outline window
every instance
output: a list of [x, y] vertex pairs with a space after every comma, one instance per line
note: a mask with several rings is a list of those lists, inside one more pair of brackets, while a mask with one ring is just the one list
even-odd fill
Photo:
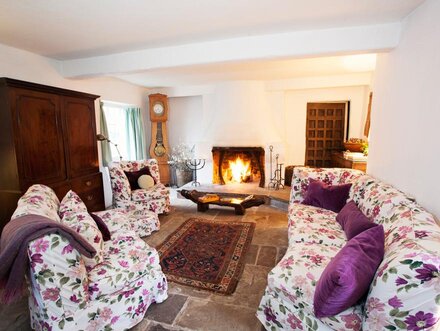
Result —
[[[113, 161], [119, 161], [119, 154], [114, 144], [117, 144], [120, 154], [124, 160], [131, 160], [142, 159], [145, 155], [140, 155], [136, 151], [135, 143], [132, 141], [134, 136], [137, 134], [129, 123], [127, 123], [129, 118], [127, 113], [132, 110], [129, 105], [110, 102], [103, 102], [103, 110], [105, 115], [109, 139], [113, 144], [110, 144]], [[138, 133], [143, 136], [143, 131]], [[128, 130], [134, 131], [129, 133]], [[138, 120], [142, 122], [141, 118]]]

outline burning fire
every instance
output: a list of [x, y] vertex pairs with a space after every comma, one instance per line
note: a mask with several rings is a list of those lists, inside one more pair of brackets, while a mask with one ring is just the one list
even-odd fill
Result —
[[247, 181], [251, 175], [250, 164], [250, 162], [245, 162], [239, 157], [234, 161], [229, 161], [229, 167], [231, 171], [232, 178], [231, 179], [232, 182], [237, 182], [239, 183]]

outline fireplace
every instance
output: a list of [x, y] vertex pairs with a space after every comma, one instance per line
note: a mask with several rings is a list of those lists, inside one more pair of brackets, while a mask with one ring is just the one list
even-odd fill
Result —
[[260, 187], [264, 187], [265, 181], [265, 175], [264, 171], [265, 157], [264, 149], [261, 147], [212, 147], [213, 165], [213, 183], [216, 184], [242, 183], [257, 182]]

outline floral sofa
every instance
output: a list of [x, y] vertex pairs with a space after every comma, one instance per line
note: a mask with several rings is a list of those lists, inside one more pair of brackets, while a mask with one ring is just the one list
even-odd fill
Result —
[[[113, 203], [114, 207], [121, 208], [136, 212], [140, 217], [146, 211], [151, 211], [157, 214], [166, 213], [170, 211], [170, 206], [169, 189], [164, 186], [160, 181], [159, 169], [157, 160], [152, 159], [147, 160], [114, 162], [109, 165], [109, 170], [113, 196]], [[149, 167], [150, 172], [156, 183], [151, 189], [143, 189], [131, 190], [130, 184], [124, 171], [137, 171], [145, 167]]]
[[[106, 223], [112, 238], [104, 242], [100, 236], [95, 234], [99, 230], [85, 221], [88, 213], [81, 211], [75, 214], [81, 216], [77, 231], [86, 231], [95, 235], [93, 245], [96, 249], [95, 261], [84, 257], [63, 237], [57, 234], [49, 234], [32, 241], [28, 247], [28, 253], [30, 268], [28, 278], [30, 292], [29, 301], [31, 327], [35, 330], [123, 330], [134, 326], [142, 320], [147, 308], [154, 302], [160, 303], [167, 298], [167, 282], [160, 266], [157, 251], [146, 244], [131, 227], [127, 219], [130, 215], [124, 210], [117, 209], [95, 213]], [[82, 203], [78, 198], [61, 213], [60, 202], [52, 189], [42, 185], [33, 185], [18, 202], [18, 206], [11, 219], [30, 214], [40, 215], [65, 224], [72, 221], [72, 217], [66, 218], [67, 213]]]
[[[355, 170], [343, 169], [315, 169], [297, 166], [294, 170], [288, 216], [288, 232], [289, 246], [286, 253], [279, 263], [268, 275], [268, 285], [257, 312], [257, 316], [267, 330], [433, 330], [440, 329], [440, 228], [433, 216], [417, 204], [415, 200], [394, 188], [370, 176]], [[364, 300], [335, 316], [319, 319], [314, 315], [313, 306], [314, 293], [317, 281], [328, 263], [345, 244], [347, 239], [339, 224], [335, 221], [336, 213], [328, 210], [301, 204], [310, 178], [321, 180], [328, 184], [352, 183], [349, 199], [354, 200], [362, 212], [375, 222], [383, 225], [385, 233], [385, 255]]]

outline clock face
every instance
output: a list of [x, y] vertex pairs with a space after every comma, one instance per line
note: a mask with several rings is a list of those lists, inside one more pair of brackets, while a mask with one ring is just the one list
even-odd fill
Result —
[[156, 115], [162, 115], [164, 112], [164, 105], [160, 102], [156, 103], [155, 103], [153, 107], [153, 110]]

